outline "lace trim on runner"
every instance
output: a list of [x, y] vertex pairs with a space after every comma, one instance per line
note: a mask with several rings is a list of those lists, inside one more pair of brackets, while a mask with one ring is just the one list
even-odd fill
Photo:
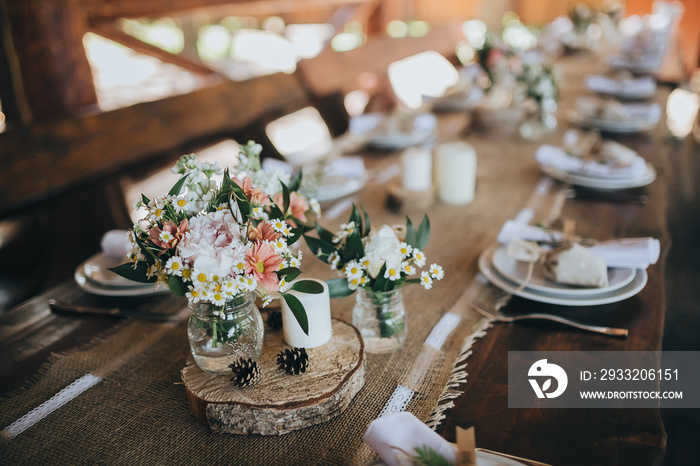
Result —
[[379, 418], [392, 414], [403, 412], [414, 395], [414, 391], [399, 384], [381, 411], [378, 417]]
[[446, 313], [434, 327], [424, 343], [425, 345], [430, 346], [439, 351], [447, 338], [457, 326], [462, 318], [452, 313]]
[[1, 434], [8, 438], [13, 438], [30, 428], [47, 416], [83, 393], [95, 385], [103, 379], [88, 373], [73, 382], [46, 401], [17, 420], [4, 429]]

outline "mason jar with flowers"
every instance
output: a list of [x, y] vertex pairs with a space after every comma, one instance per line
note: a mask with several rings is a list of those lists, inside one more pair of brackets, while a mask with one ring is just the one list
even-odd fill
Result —
[[408, 217], [406, 225], [384, 225], [376, 229], [371, 229], [369, 216], [354, 206], [349, 221], [341, 225], [341, 230], [334, 234], [316, 223], [317, 238], [305, 234], [306, 243], [319, 259], [329, 264], [332, 269], [338, 271], [340, 278], [328, 280], [331, 298], [350, 296], [357, 291], [356, 302], [353, 311], [353, 323], [360, 331], [365, 342], [366, 351], [370, 353], [386, 353], [396, 351], [404, 345], [407, 334], [407, 316], [401, 292], [402, 287], [411, 284], [420, 284], [426, 289], [431, 289], [434, 280], [441, 280], [445, 274], [441, 266], [433, 264], [419, 274], [418, 270], [426, 265], [427, 260], [423, 250], [427, 244], [430, 233], [430, 223], [426, 215], [417, 230]]
[[[303, 330], [308, 332], [308, 322], [305, 310], [296, 297], [287, 293], [291, 289], [308, 293], [319, 293], [324, 290], [316, 281], [298, 280], [291, 287], [289, 283], [300, 275], [301, 253], [293, 251], [291, 247], [308, 229], [299, 218], [300, 212], [291, 208], [292, 194], [298, 189], [301, 175], [292, 179], [289, 186], [280, 180], [280, 197], [267, 192], [249, 176], [231, 177], [228, 170], [222, 171], [218, 165], [197, 161], [193, 153], [182, 157], [173, 170], [180, 178], [167, 195], [152, 199], [142, 196], [135, 207], [145, 207], [148, 214], [129, 231], [132, 247], [129, 262], [111, 270], [129, 279], [169, 287], [175, 294], [187, 297], [191, 314], [188, 326], [188, 334], [192, 355], [200, 368], [211, 373], [226, 373], [231, 363], [241, 358], [257, 360], [262, 351], [264, 327], [255, 299], [257, 295], [265, 306], [275, 297], [280, 296], [286, 301]], [[241, 147], [241, 156], [259, 151], [257, 144], [251, 143]], [[215, 176], [223, 176], [220, 183], [215, 181]]]

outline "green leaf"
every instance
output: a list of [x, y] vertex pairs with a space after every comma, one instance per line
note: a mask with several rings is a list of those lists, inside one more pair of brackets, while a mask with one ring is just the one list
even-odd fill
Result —
[[418, 236], [416, 231], [410, 218], [406, 217], [406, 235], [405, 242], [409, 245], [413, 247], [417, 247], [418, 241]]
[[308, 337], [309, 331], [308, 318], [305, 310], [301, 302], [294, 296], [283, 292], [282, 296], [285, 301], [299, 324], [302, 330]]
[[345, 249], [341, 253], [341, 259], [344, 264], [354, 259], [359, 259], [364, 257], [364, 246], [363, 246], [359, 230], [355, 229], [352, 234], [349, 235], [346, 241], [346, 245]]
[[300, 190], [301, 184], [303, 176], [302, 170], [300, 169], [291, 179], [289, 184], [289, 188], [290, 192], [295, 192]]
[[364, 212], [364, 229], [362, 237], [363, 236], [368, 236], [371, 230], [370, 224], [370, 220], [369, 216], [365, 210]]
[[362, 232], [362, 218], [355, 204], [353, 202], [353, 208], [350, 217], [350, 221], [354, 222], [355, 223], [356, 231]]
[[311, 280], [301, 280], [296, 282], [292, 285], [291, 290], [297, 291], [302, 293], [311, 294], [318, 294], [323, 293], [324, 289], [323, 285], [315, 281]]
[[349, 288], [348, 283], [346, 278], [337, 278], [326, 281], [326, 283], [329, 287], [329, 294], [331, 299], [341, 298], [352, 295], [355, 292]]
[[327, 242], [332, 243], [333, 237], [334, 239], [334, 234], [328, 230], [327, 230], [321, 226], [317, 221], [315, 224], [315, 229], [317, 232], [319, 236], [319, 238]]
[[285, 277], [287, 282], [291, 281], [298, 277], [301, 273], [301, 270], [295, 267], [288, 267], [283, 269], [276, 272], [277, 276], [281, 279], [281, 278]]
[[123, 277], [136, 282], [143, 283], [153, 283], [156, 281], [156, 277], [147, 278], [146, 271], [147, 273], [148, 264], [144, 261], [139, 261], [134, 269], [131, 263], [127, 263], [108, 269], [111, 271]]
[[419, 250], [423, 251], [427, 244], [430, 236], [430, 222], [428, 217], [426, 213], [419, 227], [417, 234], [416, 242], [416, 246]]
[[373, 291], [386, 291], [387, 283], [390, 279], [385, 278], [384, 275], [386, 271], [386, 261], [382, 266], [377, 275], [373, 287]]
[[[322, 240], [312, 237], [304, 235], [305, 240], [307, 245], [313, 254], [323, 261], [328, 263], [328, 256], [336, 251], [333, 245]], [[322, 256], [318, 254], [319, 249], [323, 255]]]
[[173, 196], [178, 196], [187, 178], [187, 175], [181, 177], [171, 189], [168, 194], [168, 195]]
[[284, 183], [280, 181], [281, 185], [282, 185], [283, 201], [282, 211], [285, 216], [289, 210], [290, 204], [290, 192], [288, 187]]
[[444, 457], [435, 451], [429, 448], [430, 447], [416, 447], [414, 451], [415, 451], [416, 455], [412, 458], [415, 465], [420, 466], [453, 466], [453, 464]]
[[168, 285], [170, 290], [175, 294], [179, 296], [184, 296], [188, 290], [187, 286], [184, 282], [181, 277], [175, 276], [171, 276], [168, 281]]
[[145, 205], [149, 204], [150, 202], [150, 200], [143, 194], [141, 194], [142, 203]]
[[269, 216], [270, 219], [281, 219], [285, 218], [283, 213], [277, 205], [273, 202], [271, 202], [269, 206], [270, 211]]
[[304, 231], [304, 227], [302, 225], [301, 227], [297, 227], [292, 229], [291, 230], [292, 235], [291, 236], [287, 238], [287, 245], [290, 246], [299, 240], [303, 235]]

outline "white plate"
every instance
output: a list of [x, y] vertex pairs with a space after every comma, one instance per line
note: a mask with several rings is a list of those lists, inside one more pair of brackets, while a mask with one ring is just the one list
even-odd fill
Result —
[[85, 273], [85, 262], [79, 265], [74, 274], [74, 279], [76, 283], [80, 288], [89, 293], [102, 296], [123, 297], [149, 296], [154, 295], [168, 293], [169, 288], [157, 288], [151, 284], [131, 283], [136, 285], [130, 288], [124, 287], [117, 287], [111, 288], [100, 285], [89, 280]]
[[540, 165], [542, 171], [553, 178], [571, 184], [595, 189], [610, 190], [615, 190], [633, 188], [645, 186], [653, 182], [656, 178], [657, 172], [651, 164], [647, 164], [645, 172], [642, 176], [635, 178], [601, 178], [561, 171], [547, 165]]
[[481, 451], [476, 451], [476, 466], [525, 466], [524, 463], [519, 462], [512, 459], [497, 455], [492, 453]]
[[126, 262], [126, 258], [117, 259], [106, 255], [102, 253], [98, 253], [88, 259], [83, 263], [84, 273], [88, 280], [98, 285], [109, 287], [118, 287], [133, 288], [140, 285], [119, 275], [107, 269], [118, 266]]
[[575, 111], [568, 112], [568, 118], [571, 123], [581, 126], [595, 128], [605, 132], [625, 134], [647, 131], [655, 128], [658, 123], [658, 119], [652, 118], [653, 119], [616, 120], [604, 119], [591, 117], [587, 117]]
[[365, 171], [362, 176], [349, 177], [337, 176], [325, 176], [320, 184], [317, 188], [316, 195], [316, 199], [320, 202], [335, 200], [349, 195], [359, 191], [368, 183], [368, 176]]
[[637, 269], [634, 279], [626, 285], [616, 290], [582, 297], [565, 297], [554, 294], [525, 289], [518, 291], [518, 285], [499, 274], [492, 263], [492, 256], [495, 250], [501, 246], [497, 243], [486, 249], [481, 255], [478, 263], [480, 271], [492, 284], [506, 292], [537, 302], [568, 306], [588, 306], [609, 304], [624, 300], [637, 294], [643, 289], [647, 282], [647, 274], [645, 270]]
[[[572, 298], [597, 294], [614, 291], [630, 283], [636, 275], [636, 269], [608, 268], [608, 275], [609, 286], [605, 287], [577, 287], [553, 282], [547, 279], [541, 263], [534, 266], [532, 277], [525, 288], [534, 291], [543, 292]], [[506, 255], [506, 247], [502, 246], [495, 250], [492, 256], [492, 262], [495, 269], [506, 278], [518, 284], [524, 283], [527, 277], [529, 266], [526, 262], [516, 260]]]

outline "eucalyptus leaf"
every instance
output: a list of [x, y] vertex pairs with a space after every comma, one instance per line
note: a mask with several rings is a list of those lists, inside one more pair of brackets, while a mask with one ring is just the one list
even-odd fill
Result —
[[302, 293], [311, 294], [319, 294], [323, 293], [324, 289], [323, 285], [315, 281], [311, 280], [301, 280], [296, 282], [292, 285], [291, 290], [297, 291]]
[[300, 170], [294, 175], [290, 181], [289, 186], [290, 193], [291, 192], [295, 192], [300, 190], [301, 184], [303, 176], [302, 169], [298, 169]]
[[428, 217], [426, 213], [421, 223], [417, 232], [416, 245], [417, 248], [422, 251], [424, 250], [428, 242], [430, 235], [430, 222]]
[[356, 231], [358, 231], [362, 232], [362, 218], [356, 206], [353, 202], [353, 206], [350, 218], [350, 222], [351, 221], [355, 223]]
[[141, 199], [143, 204], [146, 205], [150, 203], [150, 201], [148, 197], [147, 197], [143, 194], [141, 194]]
[[307, 314], [304, 308], [302, 303], [293, 295], [287, 293], [283, 293], [282, 296], [285, 301], [299, 324], [302, 330], [307, 336], [309, 333], [309, 327]]
[[341, 251], [341, 259], [344, 264], [354, 259], [360, 259], [365, 255], [363, 246], [359, 230], [355, 229], [352, 234], [349, 235], [346, 241], [346, 245], [345, 249]]
[[[304, 236], [307, 245], [313, 254], [317, 256], [321, 260], [328, 263], [328, 256], [332, 253], [336, 251], [333, 245], [317, 238], [312, 237], [305, 235]], [[322, 255], [319, 255], [319, 250], [321, 251]]]
[[136, 282], [143, 283], [153, 283], [157, 280], [156, 277], [147, 278], [147, 272], [148, 264], [144, 261], [138, 261], [135, 269], [130, 262], [108, 269], [111, 271], [123, 277]]
[[370, 233], [371, 229], [370, 219], [368, 214], [365, 210], [364, 213], [364, 227], [363, 236], [367, 237]]
[[317, 232], [319, 236], [319, 238], [330, 243], [332, 243], [333, 237], [334, 239], [334, 234], [328, 230], [324, 228], [317, 222], [315, 224], [315, 229]]
[[286, 215], [288, 211], [289, 213], [290, 201], [290, 193], [289, 189], [286, 185], [286, 184], [280, 181], [281, 185], [282, 185], [283, 201], [283, 205], [282, 209], [283, 215]]
[[304, 231], [304, 227], [302, 226], [303, 227], [298, 227], [291, 229], [292, 236], [291, 234], [291, 236], [287, 238], [287, 245], [290, 246], [298, 241], [303, 235]]
[[348, 283], [346, 278], [337, 278], [325, 281], [329, 288], [329, 295], [331, 299], [341, 298], [349, 296], [355, 292], [349, 288]]
[[387, 283], [390, 280], [384, 277], [386, 270], [386, 261], [380, 269], [376, 277], [373, 287], [373, 291], [386, 291]]
[[415, 248], [417, 247], [418, 241], [417, 233], [410, 218], [406, 217], [406, 235], [405, 242], [409, 245]]

